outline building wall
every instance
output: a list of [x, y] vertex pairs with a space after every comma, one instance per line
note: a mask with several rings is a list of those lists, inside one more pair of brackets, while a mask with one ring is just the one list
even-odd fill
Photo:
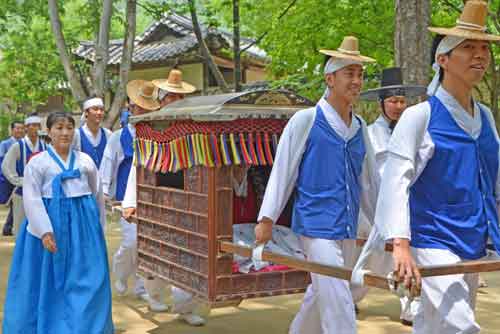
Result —
[[265, 81], [267, 78], [267, 76], [265, 70], [251, 69], [246, 69], [245, 72], [246, 83], [249, 83], [261, 81]]

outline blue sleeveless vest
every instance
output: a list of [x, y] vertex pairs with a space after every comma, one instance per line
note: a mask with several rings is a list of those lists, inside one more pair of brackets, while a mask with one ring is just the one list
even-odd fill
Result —
[[[336, 133], [328, 123], [319, 105], [316, 109], [316, 117], [307, 140], [306, 147], [299, 169], [295, 192], [295, 201], [292, 220], [292, 229], [295, 233], [309, 237], [333, 240], [355, 239], [357, 234], [360, 188], [359, 180], [365, 155], [365, 150], [362, 132], [361, 128], [356, 135], [347, 142]], [[352, 120], [361, 122], [357, 117]]]
[[99, 168], [102, 160], [103, 155], [107, 142], [106, 134], [103, 128], [100, 129], [101, 133], [101, 138], [100, 142], [97, 146], [93, 146], [91, 142], [90, 142], [82, 128], [79, 128], [81, 143], [81, 151], [87, 154], [91, 157], [98, 168]]
[[[7, 179], [3, 174], [0, 167], [0, 169], [0, 204], [5, 204], [9, 199], [14, 188], [14, 187]], [[5, 155], [8, 150], [16, 141], [15, 139], [11, 137], [11, 138], [5, 140], [1, 142], [0, 141], [0, 146], [4, 146], [3, 147], [5, 153]], [[2, 161], [3, 163], [4, 156], [0, 156], [0, 165], [1, 167]]]
[[[26, 144], [24, 139], [21, 139], [17, 141], [19, 146], [20, 152], [20, 159], [16, 161], [16, 170], [19, 176], [22, 177], [24, 176], [25, 162], [27, 163], [33, 154], [36, 153], [44, 151], [46, 148], [44, 143], [40, 140], [38, 142], [38, 151], [34, 152], [33, 153], [27, 144]], [[22, 194], [22, 187], [18, 187], [15, 193], [21, 196]]]
[[500, 238], [496, 206], [495, 189], [499, 164], [498, 154], [499, 146], [485, 112], [480, 109], [482, 124], [480, 136], [475, 140], [460, 128], [447, 109], [434, 95], [429, 100], [431, 107], [431, 115], [428, 127], [428, 131], [435, 146], [434, 154], [418, 179], [410, 190], [411, 234], [411, 246], [418, 248], [430, 248], [447, 249], [464, 259], [471, 260], [477, 259], [485, 255], [488, 236], [492, 239], [496, 251], [500, 251]]
[[120, 139], [121, 146], [124, 154], [124, 160], [120, 164], [118, 168], [117, 181], [115, 200], [122, 201], [124, 197], [127, 185], [128, 177], [132, 164], [134, 151], [133, 148], [133, 138], [127, 125], [126, 127], [122, 128]]

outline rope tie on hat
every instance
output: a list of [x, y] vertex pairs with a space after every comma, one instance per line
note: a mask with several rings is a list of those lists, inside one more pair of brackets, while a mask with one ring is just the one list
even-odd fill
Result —
[[471, 30], [475, 30], [485, 32], [487, 29], [487, 27], [480, 25], [472, 23], [462, 21], [458, 19], [456, 22], [457, 23], [457, 27], [466, 29]]
[[347, 50], [342, 48], [338, 48], [337, 51], [348, 54], [353, 55], [360, 55], [360, 51]]

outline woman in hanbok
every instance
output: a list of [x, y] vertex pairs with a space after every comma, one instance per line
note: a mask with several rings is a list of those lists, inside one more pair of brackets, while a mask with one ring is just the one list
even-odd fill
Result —
[[23, 200], [27, 218], [22, 225], [15, 247], [8, 284], [3, 319], [3, 334], [109, 334], [114, 333], [111, 310], [111, 291], [106, 246], [103, 230], [104, 218], [104, 204], [96, 166], [87, 154], [70, 149], [74, 133], [74, 120], [68, 113], [56, 112], [49, 115], [47, 125], [52, 144], [47, 150], [34, 156], [26, 166], [23, 184]]

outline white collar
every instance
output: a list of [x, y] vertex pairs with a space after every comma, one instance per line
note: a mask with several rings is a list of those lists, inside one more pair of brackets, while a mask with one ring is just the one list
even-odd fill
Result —
[[384, 115], [381, 114], [375, 121], [374, 123], [378, 123], [377, 124], [384, 127], [385, 128], [389, 129], [390, 124], [389, 122]]
[[325, 117], [329, 118], [335, 121], [335, 123], [336, 123], [343, 128], [352, 130], [357, 122], [354, 121], [355, 116], [353, 112], [351, 112], [352, 116], [351, 121], [351, 123], [348, 127], [347, 125], [333, 106], [330, 105], [328, 101], [324, 98], [321, 98], [318, 103], [320, 107], [323, 111], [325, 113]]
[[440, 85], [435, 95], [446, 107], [449, 111], [453, 113], [454, 115], [458, 113], [463, 117], [467, 119], [473, 121], [471, 120], [477, 121], [481, 118], [479, 109], [477, 104], [473, 99], [474, 116], [470, 115], [456, 99], [455, 97], [454, 97]]
[[84, 123], [82, 127], [83, 130], [89, 135], [90, 135], [96, 139], [96, 140], [99, 139], [100, 136], [102, 131], [102, 127], [99, 127], [99, 128], [96, 135], [94, 137], [94, 135], [88, 126], [87, 123]]
[[[50, 145], [52, 152], [56, 155], [57, 159], [61, 162], [66, 169], [68, 169], [72, 154], [77, 154], [72, 150], [70, 148], [66, 161], [61, 158], [63, 157], [60, 156], [52, 145]], [[76, 168], [76, 155], [75, 158], [75, 164], [74, 168]]]
[[35, 143], [32, 143], [30, 139], [27, 135], [25, 135], [24, 140], [26, 144], [27, 144], [31, 151], [33, 151], [37, 150], [39, 145], [40, 141], [37, 137], [37, 139]]

